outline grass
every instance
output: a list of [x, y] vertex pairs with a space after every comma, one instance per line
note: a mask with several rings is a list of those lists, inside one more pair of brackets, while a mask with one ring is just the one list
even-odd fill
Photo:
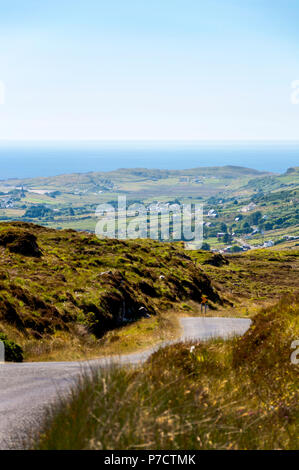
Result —
[[[203, 293], [207, 295], [213, 308], [222, 301], [210, 279], [183, 249], [182, 243], [161, 243], [150, 240], [99, 240], [93, 235], [71, 231], [58, 231], [30, 224], [16, 223], [0, 224], [0, 331], [23, 347], [25, 360], [70, 359], [86, 358], [95, 355], [131, 350], [149, 345], [157, 338], [159, 328], [164, 331], [165, 324], [170, 326], [167, 334], [172, 335], [174, 330], [171, 321], [165, 323], [165, 315], [173, 311], [179, 311], [182, 302], [199, 302]], [[135, 326], [127, 325], [129, 321], [141, 320], [143, 314], [141, 308], [151, 317]], [[111, 339], [107, 333], [113, 330], [118, 330]], [[120, 326], [127, 326], [123, 331]]]
[[[221, 296], [232, 302], [235, 315], [243, 315], [248, 310], [255, 314], [258, 308], [263, 305], [268, 305], [278, 300], [283, 294], [296, 292], [299, 288], [299, 264], [298, 262], [299, 252], [298, 248], [277, 250], [275, 246], [271, 249], [252, 250], [245, 253], [225, 256], [229, 263], [218, 267], [213, 266], [207, 263], [214, 256], [209, 252], [190, 252], [191, 257], [204, 266], [205, 271], [213, 281], [214, 286], [216, 287]], [[220, 307], [221, 312], [225, 310]]]
[[82, 379], [72, 391], [71, 397], [62, 400], [48, 410], [37, 434], [26, 445], [31, 448], [44, 449], [174, 449], [298, 449], [298, 367], [290, 362], [291, 342], [299, 337], [299, 295], [282, 298], [278, 304], [263, 310], [257, 314], [250, 329], [243, 337], [227, 341], [215, 340], [204, 343], [181, 343], [169, 346], [154, 353], [143, 366], [136, 369], [115, 368], [97, 371]]
[[90, 334], [84, 326], [80, 325], [76, 325], [73, 332], [58, 331], [52, 337], [45, 340], [31, 339], [26, 341], [24, 345], [24, 354], [27, 361], [64, 361], [87, 360], [102, 356], [109, 356], [132, 353], [149, 348], [164, 341], [176, 339], [179, 335], [180, 329], [177, 312], [166, 312], [152, 317], [148, 319], [140, 319], [133, 323], [113, 330], [108, 332], [100, 339]]
[[[201, 314], [199, 303], [203, 293], [208, 295], [210, 306], [209, 315], [222, 316], [252, 316], [263, 305], [270, 305], [284, 293], [292, 293], [299, 288], [299, 252], [297, 247], [278, 251], [277, 247], [265, 250], [253, 250], [247, 253], [227, 256], [228, 263], [215, 266], [209, 264], [214, 256], [212, 252], [183, 250], [183, 243], [161, 243], [151, 240], [99, 240], [90, 234], [63, 230], [59, 231], [30, 224], [16, 223], [0, 224], [0, 241], [6, 245], [0, 246], [0, 332], [4, 333], [24, 349], [24, 360], [75, 360], [141, 349], [150, 346], [164, 334], [175, 335], [178, 330], [172, 323], [173, 313], [195, 315]], [[34, 247], [42, 252], [40, 257], [25, 256], [22, 243], [27, 239], [27, 249]], [[139, 307], [145, 307], [152, 317], [143, 321], [139, 312]], [[138, 326], [121, 321], [122, 313], [131, 320], [138, 321]], [[160, 323], [169, 317], [168, 328]]]

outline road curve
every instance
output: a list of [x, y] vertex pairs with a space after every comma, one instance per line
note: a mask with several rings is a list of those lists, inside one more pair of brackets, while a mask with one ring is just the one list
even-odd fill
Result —
[[[83, 371], [98, 366], [105, 366], [109, 363], [126, 364], [137, 364], [146, 360], [152, 352], [162, 346], [160, 344], [154, 348], [138, 353], [99, 359], [83, 362], [58, 362], [12, 363], [0, 364], [0, 450], [11, 448], [21, 448], [20, 440], [16, 438], [17, 434], [21, 439], [27, 429], [32, 428], [39, 418], [44, 413], [45, 405], [49, 405], [58, 396], [67, 392], [70, 387]], [[232, 335], [243, 335], [250, 326], [250, 320], [242, 318], [202, 317], [188, 317], [180, 319], [182, 327], [182, 334], [179, 340], [206, 340], [212, 337], [228, 337]]]

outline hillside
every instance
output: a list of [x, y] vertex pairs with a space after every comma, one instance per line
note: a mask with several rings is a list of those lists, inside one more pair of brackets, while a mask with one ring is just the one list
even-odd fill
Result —
[[85, 190], [100, 189], [100, 187], [106, 185], [111, 188], [115, 185], [133, 182], [137, 182], [149, 180], [162, 180], [174, 177], [195, 176], [226, 178], [229, 180], [233, 178], [248, 177], [252, 177], [271, 175], [267, 172], [263, 172], [253, 169], [229, 165], [221, 167], [203, 167], [181, 170], [167, 170], [140, 168], [132, 168], [130, 169], [122, 168], [118, 170], [103, 172], [73, 173], [75, 174], [63, 174], [52, 177], [29, 178], [21, 179], [20, 178], [5, 180], [0, 180], [1, 186], [9, 188], [10, 187], [20, 186], [36, 188], [42, 187], [54, 190], [58, 188], [72, 191], [80, 189]]
[[[299, 252], [294, 245], [284, 250], [254, 250], [250, 252], [225, 257], [205, 251], [184, 251], [182, 243], [162, 243], [151, 240], [98, 240], [94, 235], [67, 230], [56, 230], [26, 223], [0, 223], [0, 331], [23, 347], [25, 359], [38, 360], [91, 357], [100, 354], [118, 352], [122, 347], [126, 351], [147, 346], [149, 341], [157, 341], [161, 333], [173, 332], [172, 313], [199, 314], [202, 293], [208, 296], [210, 307], [209, 315], [249, 315], [266, 302], [270, 302], [287, 292], [295, 292], [299, 286]], [[136, 326], [129, 322], [139, 320]]]
[[71, 231], [60, 231], [17, 222], [8, 224], [0, 224], [0, 329], [26, 348], [29, 343], [37, 348], [37, 355], [42, 353], [38, 345], [58, 337], [67, 344], [72, 338], [82, 336], [82, 331], [96, 340], [102, 337], [105, 333], [131, 321], [145, 317], [156, 317], [187, 300], [200, 301], [202, 294], [207, 294], [212, 306], [223, 302], [208, 277], [198, 265], [183, 251], [181, 244], [163, 244], [149, 240], [131, 241], [99, 240], [94, 236]]
[[[69, 398], [61, 400], [47, 412], [33, 439], [27, 442], [27, 448], [59, 450], [57, 449], [167, 449], [268, 450], [298, 449], [298, 421], [299, 417], [298, 400], [298, 366], [291, 361], [292, 343], [299, 337], [299, 294], [285, 297], [276, 304], [260, 311], [254, 318], [253, 324], [243, 337], [227, 341], [216, 339], [206, 342], [174, 344], [155, 352], [144, 366], [130, 370], [122, 368], [101, 371], [83, 379], [76, 387]], [[117, 402], [117, 414], [114, 408]]]
[[108, 203], [117, 208], [117, 199], [119, 195], [126, 195], [128, 205], [137, 202], [159, 209], [159, 204], [176, 203], [183, 204], [202, 203], [204, 212], [204, 246], [219, 251], [245, 251], [251, 248], [284, 243], [288, 238], [299, 239], [299, 211], [298, 207], [299, 167], [289, 168], [284, 174], [278, 175], [235, 166], [226, 166], [176, 170], [122, 169], [110, 172], [61, 175], [55, 177], [0, 181], [0, 221], [18, 221], [38, 223], [46, 227], [94, 232], [97, 221], [95, 210], [100, 203]]
[[55, 228], [70, 228], [93, 231], [96, 223], [95, 210], [98, 204], [109, 202], [115, 204], [119, 195], [126, 195], [129, 202], [143, 202], [147, 204], [157, 201], [168, 202], [176, 200], [183, 202], [198, 201], [202, 202], [213, 196], [244, 186], [253, 178], [263, 177], [269, 174], [250, 169], [231, 166], [223, 167], [209, 167], [181, 170], [151, 170], [143, 168], [129, 169], [122, 169], [110, 172], [60, 175], [55, 177], [26, 179], [11, 179], [4, 181], [0, 181], [0, 220], [20, 220], [38, 223]]

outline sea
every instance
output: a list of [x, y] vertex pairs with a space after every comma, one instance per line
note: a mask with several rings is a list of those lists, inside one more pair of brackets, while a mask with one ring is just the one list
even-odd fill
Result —
[[164, 141], [156, 142], [135, 141], [115, 142], [84, 141], [76, 142], [9, 142], [1, 141], [0, 146], [0, 179], [44, 177], [70, 173], [79, 173], [95, 171], [109, 171], [121, 168], [176, 169], [186, 169], [198, 167], [233, 165], [276, 173], [283, 173], [290, 167], [299, 166], [299, 142], [263, 142], [168, 142]]

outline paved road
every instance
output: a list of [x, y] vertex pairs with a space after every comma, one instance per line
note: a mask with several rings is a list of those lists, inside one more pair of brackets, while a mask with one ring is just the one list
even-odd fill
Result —
[[[159, 345], [149, 350], [139, 353], [100, 359], [84, 362], [68, 362], [24, 363], [19, 364], [13, 363], [0, 364], [0, 449], [21, 447], [20, 441], [26, 430], [33, 426], [44, 413], [45, 406], [54, 401], [57, 396], [66, 393], [70, 389], [70, 385], [77, 379], [84, 370], [90, 370], [90, 367], [104, 366], [111, 362], [121, 364], [137, 364], [146, 360]], [[234, 334], [241, 335], [250, 327], [250, 319], [226, 318], [211, 317], [207, 318], [198, 317], [192, 318], [181, 318], [182, 330], [181, 340], [193, 339], [200, 340], [205, 340], [212, 337], [227, 337]]]

